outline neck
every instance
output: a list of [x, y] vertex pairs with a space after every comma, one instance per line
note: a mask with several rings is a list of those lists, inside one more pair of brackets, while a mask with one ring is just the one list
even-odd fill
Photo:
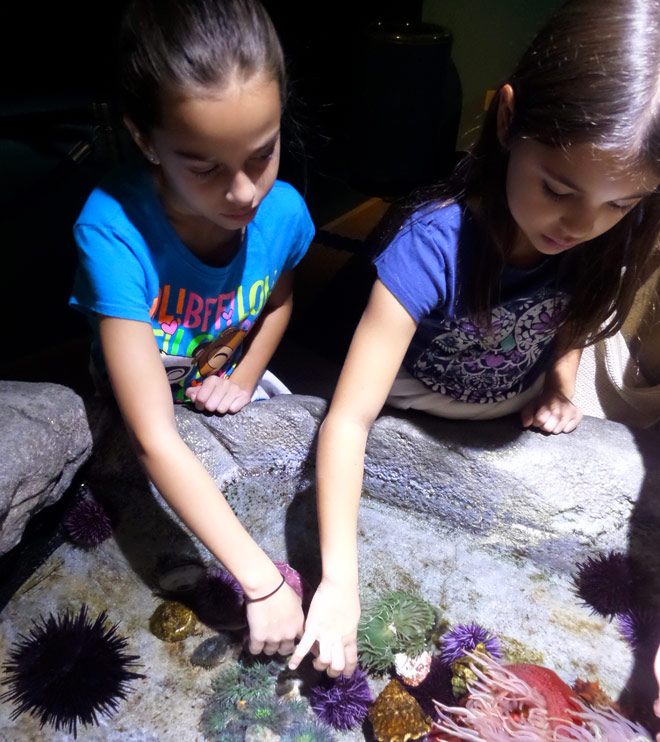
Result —
[[526, 268], [532, 267], [540, 263], [543, 257], [539, 252], [535, 250], [528, 238], [517, 228], [512, 248], [506, 257], [506, 263], [515, 267]]
[[188, 212], [178, 204], [177, 199], [167, 192], [166, 188], [158, 174], [155, 178], [156, 189], [166, 216], [179, 238], [192, 254], [205, 264], [216, 267], [221, 267], [230, 263], [240, 249], [245, 229], [228, 230], [214, 223], [203, 217]]

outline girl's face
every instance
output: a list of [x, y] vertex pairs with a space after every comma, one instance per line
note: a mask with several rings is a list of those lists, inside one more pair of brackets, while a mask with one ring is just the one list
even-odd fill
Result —
[[216, 91], [207, 89], [198, 95], [185, 95], [180, 92], [168, 92], [163, 96], [161, 121], [148, 138], [137, 138], [138, 144], [150, 161], [158, 163], [157, 180], [165, 209], [176, 228], [183, 225], [186, 232], [209, 234], [209, 227], [220, 243], [229, 238], [253, 219], [259, 205], [273, 186], [279, 166], [281, 105], [279, 86], [273, 79], [260, 73], [245, 81], [236, 80]]
[[588, 144], [573, 145], [565, 149], [551, 147], [532, 140], [522, 139], [511, 145], [506, 182], [506, 190], [509, 209], [520, 230], [520, 234], [512, 253], [512, 261], [521, 264], [532, 264], [542, 255], [555, 255], [596, 237], [610, 229], [643, 198], [658, 187], [659, 178], [650, 171], [630, 172], [622, 169], [620, 162], [610, 154], [598, 151]]

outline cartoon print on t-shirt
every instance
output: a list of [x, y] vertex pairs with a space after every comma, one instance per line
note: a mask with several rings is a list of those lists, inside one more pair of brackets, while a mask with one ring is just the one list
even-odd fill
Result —
[[246, 331], [237, 327], [229, 327], [224, 330], [211, 342], [200, 343], [193, 353], [200, 375], [204, 377], [220, 372], [228, 363], [246, 335]]

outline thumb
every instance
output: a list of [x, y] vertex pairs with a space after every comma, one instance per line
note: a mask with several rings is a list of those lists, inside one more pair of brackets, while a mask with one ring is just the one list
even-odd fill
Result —
[[533, 423], [534, 417], [536, 410], [536, 405], [537, 401], [536, 399], [529, 402], [522, 408], [521, 413], [521, 419], [523, 427], [529, 427]]

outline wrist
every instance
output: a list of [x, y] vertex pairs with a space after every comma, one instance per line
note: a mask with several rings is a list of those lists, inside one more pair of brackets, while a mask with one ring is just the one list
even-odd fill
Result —
[[246, 598], [252, 601], [260, 598], [278, 589], [282, 580], [282, 575], [272, 562], [269, 559], [267, 564], [259, 565], [253, 565], [247, 569], [242, 569], [239, 573], [234, 575], [241, 586]]

